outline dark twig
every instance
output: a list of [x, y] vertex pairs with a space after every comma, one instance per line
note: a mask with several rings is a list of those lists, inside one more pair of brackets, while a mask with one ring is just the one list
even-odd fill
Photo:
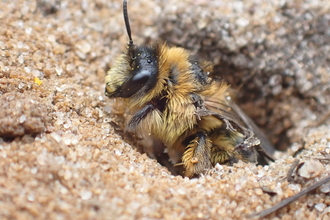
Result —
[[316, 160], [327, 160], [325, 161], [330, 160], [330, 155], [325, 155], [327, 156], [307, 156], [304, 158], [308, 158]]
[[287, 198], [283, 200], [277, 204], [270, 208], [262, 211], [261, 212], [248, 215], [247, 216], [248, 218], [257, 217], [261, 218], [266, 216], [282, 208], [295, 201], [301, 197], [305, 195], [319, 187], [325, 183], [330, 181], [330, 176], [324, 178], [310, 186], [293, 196]]
[[320, 119], [314, 124], [308, 127], [317, 127], [325, 123], [330, 117], [330, 110], [329, 112], [322, 116], [322, 118]]
[[287, 180], [288, 182], [292, 182], [293, 180], [293, 173], [295, 169], [296, 169], [298, 165], [300, 160], [299, 159], [295, 159], [290, 168], [287, 175]]

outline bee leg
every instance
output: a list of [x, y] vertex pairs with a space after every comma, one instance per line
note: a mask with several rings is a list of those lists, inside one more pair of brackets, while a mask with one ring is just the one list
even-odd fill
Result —
[[189, 142], [183, 155], [182, 160], [183, 163], [185, 168], [185, 176], [191, 177], [194, 175], [198, 175], [202, 173], [207, 169], [211, 168], [212, 166], [210, 159], [210, 152], [212, 144], [211, 143], [204, 132], [200, 132], [196, 134], [194, 139]]
[[138, 112], [133, 116], [129, 122], [126, 127], [126, 131], [135, 131], [139, 123], [141, 123], [142, 120], [146, 118], [148, 114], [152, 112], [155, 108], [152, 104], [148, 104], [144, 107]]

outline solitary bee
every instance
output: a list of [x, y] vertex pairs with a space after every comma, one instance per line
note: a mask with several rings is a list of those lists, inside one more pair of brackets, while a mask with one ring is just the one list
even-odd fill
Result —
[[106, 81], [105, 95], [111, 98], [120, 97], [125, 99], [129, 110], [133, 115], [125, 127], [128, 132], [136, 132], [151, 136], [163, 143], [172, 162], [176, 166], [183, 165], [185, 176], [191, 177], [202, 173], [216, 164], [232, 164], [240, 160], [247, 162], [257, 162], [261, 164], [265, 164], [272, 159], [274, 148], [266, 137], [249, 118], [231, 99], [229, 92], [229, 85], [220, 80], [213, 79], [208, 76], [213, 70], [212, 64], [198, 59], [185, 49], [176, 47], [170, 47], [163, 43], [157, 43], [147, 46], [137, 46], [133, 44], [127, 10], [127, 1], [123, 0], [123, 13], [129, 41], [126, 51], [119, 56], [107, 74]]

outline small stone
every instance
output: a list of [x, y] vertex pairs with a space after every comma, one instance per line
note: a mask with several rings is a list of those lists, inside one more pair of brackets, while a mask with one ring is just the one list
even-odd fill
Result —
[[24, 57], [22, 53], [18, 58], [18, 62], [22, 64], [24, 63]]
[[83, 200], [87, 200], [91, 199], [92, 195], [92, 192], [87, 190], [82, 190], [84, 191], [80, 192], [80, 196]]
[[34, 194], [30, 193], [29, 195], [28, 193], [27, 200], [31, 202], [32, 202], [36, 199], [35, 198]]
[[313, 178], [318, 176], [323, 173], [324, 169], [324, 167], [322, 163], [317, 160], [307, 160], [299, 170], [299, 175], [306, 178]]
[[115, 150], [115, 154], [119, 156], [123, 155], [122, 154], [122, 152], [120, 150], [116, 149]]
[[320, 191], [324, 193], [329, 193], [330, 191], [330, 182], [328, 182], [324, 184], [320, 187]]
[[60, 135], [54, 132], [50, 134], [52, 138], [58, 142], [61, 142], [62, 139]]
[[324, 210], [327, 206], [323, 203], [319, 203], [315, 205], [315, 209], [319, 211], [319, 212], [323, 212]]
[[55, 68], [55, 71], [58, 76], [62, 75], [63, 71], [63, 69], [59, 67]]
[[26, 120], [26, 116], [24, 114], [20, 116], [19, 121], [20, 123], [24, 123]]
[[86, 41], [81, 41], [79, 42], [75, 45], [78, 50], [85, 54], [89, 53], [91, 49], [91, 45]]

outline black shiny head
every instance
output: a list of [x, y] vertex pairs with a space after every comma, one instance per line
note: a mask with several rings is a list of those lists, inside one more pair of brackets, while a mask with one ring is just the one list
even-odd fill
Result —
[[126, 28], [129, 39], [127, 55], [127, 60], [131, 68], [131, 71], [126, 81], [124, 81], [120, 89], [111, 95], [114, 97], [119, 97], [128, 98], [130, 97], [143, 88], [143, 91], [147, 91], [154, 87], [156, 83], [157, 79], [158, 71], [158, 64], [157, 59], [159, 50], [157, 48], [159, 47], [138, 47], [134, 45], [131, 35], [131, 30], [128, 16], [127, 7], [127, 1], [125, 0], [123, 2], [123, 14]]
[[134, 95], [137, 98], [144, 96], [148, 91], [155, 87], [158, 77], [159, 69], [158, 60], [160, 56], [162, 46], [159, 44], [155, 44], [151, 46], [147, 46], [139, 47], [134, 45], [131, 35], [131, 31], [128, 17], [127, 6], [127, 1], [123, 0], [123, 14], [126, 28], [129, 39], [129, 41], [126, 52], [116, 60], [115, 64], [110, 69], [107, 74], [106, 79], [105, 95], [109, 97], [116, 97], [129, 98]]
[[119, 96], [124, 98], [128, 98], [143, 88], [144, 93], [145, 92], [151, 89], [156, 85], [158, 73], [158, 61], [157, 59], [158, 55], [158, 51], [156, 48], [146, 47], [137, 47], [134, 51], [137, 57], [129, 57], [130, 61], [129, 60], [131, 69], [130, 76], [122, 85]]

